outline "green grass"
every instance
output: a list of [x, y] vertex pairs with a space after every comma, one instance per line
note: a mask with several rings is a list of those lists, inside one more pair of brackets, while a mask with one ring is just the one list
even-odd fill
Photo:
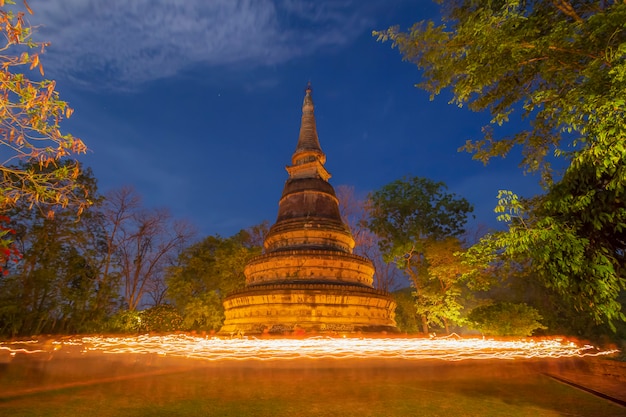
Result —
[[394, 416], [626, 416], [626, 409], [555, 381], [541, 374], [538, 364], [503, 361], [477, 361], [453, 364], [444, 362], [324, 361], [209, 363], [198, 361], [115, 355], [90, 358], [55, 359], [50, 361], [31, 361], [26, 359], [12, 362], [0, 369], [0, 415], [13, 416], [259, 416], [343, 416], [347, 417]]

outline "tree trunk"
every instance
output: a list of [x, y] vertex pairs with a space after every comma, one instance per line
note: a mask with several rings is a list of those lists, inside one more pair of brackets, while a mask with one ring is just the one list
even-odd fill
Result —
[[428, 335], [429, 331], [428, 321], [426, 315], [421, 315], [422, 325], [423, 333], [427, 335]]

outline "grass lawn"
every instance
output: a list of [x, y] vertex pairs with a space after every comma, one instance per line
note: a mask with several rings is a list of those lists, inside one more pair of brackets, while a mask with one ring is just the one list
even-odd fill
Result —
[[95, 357], [56, 357], [49, 360], [16, 359], [0, 366], [0, 415], [13, 416], [291, 416], [608, 416], [626, 416], [626, 408], [557, 382], [542, 374], [540, 361], [466, 361], [454, 363], [440, 361], [334, 360], [303, 360], [268, 362], [247, 361], [215, 362], [167, 358], [145, 355], [103, 355]]

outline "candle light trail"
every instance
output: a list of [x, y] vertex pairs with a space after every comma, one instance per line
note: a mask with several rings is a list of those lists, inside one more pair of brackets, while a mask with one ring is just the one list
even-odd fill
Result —
[[443, 338], [344, 338], [322, 337], [270, 339], [244, 338], [229, 339], [209, 338], [181, 334], [156, 336], [150, 335], [127, 337], [87, 336], [40, 342], [34, 340], [19, 342], [0, 342], [0, 353], [7, 352], [12, 356], [19, 354], [59, 354], [80, 352], [81, 356], [93, 353], [112, 354], [152, 354], [164, 356], [200, 359], [210, 361], [237, 360], [289, 360], [302, 358], [315, 359], [390, 359], [421, 360], [432, 359], [448, 361], [457, 361], [471, 359], [507, 359], [556, 358], [612, 355], [618, 350], [602, 350], [587, 344], [580, 345], [560, 338], [539, 340], [530, 339], [512, 340], [496, 340], [492, 339], [451, 337]]

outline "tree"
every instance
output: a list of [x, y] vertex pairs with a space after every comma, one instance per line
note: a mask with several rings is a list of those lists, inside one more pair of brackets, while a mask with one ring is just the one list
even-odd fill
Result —
[[[36, 206], [52, 215], [49, 205], [74, 206], [78, 215], [92, 203], [79, 183], [80, 168], [77, 163], [58, 163], [72, 155], [87, 152], [84, 143], [70, 134], [61, 134], [60, 125], [61, 121], [72, 114], [72, 110], [65, 102], [60, 100], [53, 81], [43, 79], [35, 82], [26, 75], [36, 69], [39, 73], [34, 78], [43, 77], [44, 72], [40, 56], [49, 44], [33, 41], [32, 28], [28, 25], [23, 12], [16, 12], [7, 5], [14, 5], [13, 0], [0, 1], [0, 30], [3, 40], [0, 44], [0, 144], [3, 148], [4, 161], [0, 161], [0, 214], [22, 201], [30, 208]], [[15, 248], [11, 247], [10, 227], [0, 229], [0, 264], [15, 255]], [[25, 9], [32, 15], [32, 11], [24, 0]]]
[[[194, 234], [193, 230], [186, 222], [174, 220], [166, 209], [147, 209], [142, 207], [140, 198], [132, 188], [126, 187], [109, 192], [106, 196], [103, 211], [107, 229], [107, 249], [103, 275], [119, 275], [123, 289], [123, 299], [127, 310], [135, 310], [140, 306], [148, 292], [163, 287], [155, 282], [162, 279], [170, 257], [177, 254]], [[157, 294], [153, 293], [154, 298], [158, 298]]]
[[125, 224], [132, 221], [133, 214], [141, 208], [141, 200], [139, 195], [130, 187], [124, 187], [109, 191], [106, 195], [101, 209], [103, 218], [106, 223], [107, 234], [106, 239], [106, 254], [102, 273], [105, 278], [112, 276], [120, 277], [120, 268], [121, 262], [119, 258], [119, 251], [120, 235]]
[[[210, 236], [199, 242], [185, 249], [179, 256], [177, 265], [168, 269], [166, 281], [168, 288], [167, 296], [184, 316], [183, 328], [194, 330], [219, 330], [223, 323], [224, 313], [222, 302], [225, 296], [237, 289], [243, 288], [245, 284], [244, 268], [250, 258], [261, 253], [261, 249], [255, 236], [246, 231], [242, 231], [227, 239], [217, 236]], [[259, 230], [256, 226], [250, 230]]]
[[[432, 249], [435, 242], [462, 235], [467, 216], [473, 209], [467, 200], [447, 192], [445, 184], [421, 177], [412, 177], [395, 181], [370, 194], [370, 219], [367, 227], [380, 237], [380, 247], [387, 261], [396, 263], [400, 269], [408, 275], [415, 289], [418, 307], [421, 312], [423, 332], [428, 334], [429, 322], [437, 321], [437, 317], [443, 317], [435, 311], [434, 306], [440, 304], [430, 298], [438, 296], [442, 289], [433, 284], [427, 256], [429, 245]], [[447, 291], [452, 289], [446, 285]]]
[[[617, 300], [626, 287], [626, 208], [623, 197], [626, 186], [626, 100], [623, 95], [626, 88], [626, 3], [620, 1], [564, 0], [540, 1], [498, 0], [457, 0], [444, 3], [442, 23], [419, 22], [406, 33], [394, 28], [374, 33], [382, 41], [392, 41], [406, 59], [422, 69], [424, 81], [419, 85], [434, 96], [446, 89], [452, 90], [452, 103], [492, 114], [491, 125], [484, 128], [484, 138], [467, 142], [462, 149], [472, 152], [475, 158], [486, 163], [493, 157], [504, 157], [517, 145], [521, 151], [521, 166], [525, 171], [541, 173], [545, 194], [521, 203], [520, 216], [509, 224], [509, 231], [490, 236], [481, 245], [485, 260], [529, 262], [531, 271], [542, 279], [546, 287], [555, 289], [578, 311], [587, 314], [599, 323], [626, 319]], [[493, 129], [514, 118], [527, 120], [527, 127], [499, 138]], [[552, 171], [552, 154], [565, 168], [562, 172]]]
[[30, 210], [26, 201], [21, 200], [7, 212], [13, 220], [15, 231], [15, 245], [23, 257], [16, 262], [5, 265], [5, 275], [0, 278], [0, 334], [13, 336], [46, 333], [92, 332], [98, 330], [113, 309], [118, 290], [117, 281], [113, 279], [105, 279], [101, 274], [106, 245], [104, 223], [98, 210], [100, 199], [97, 195], [96, 183], [90, 171], [81, 169], [82, 174], [76, 180], [94, 197], [95, 204], [85, 210], [78, 221], [72, 208], [54, 207], [54, 216], [50, 217], [38, 210]]

